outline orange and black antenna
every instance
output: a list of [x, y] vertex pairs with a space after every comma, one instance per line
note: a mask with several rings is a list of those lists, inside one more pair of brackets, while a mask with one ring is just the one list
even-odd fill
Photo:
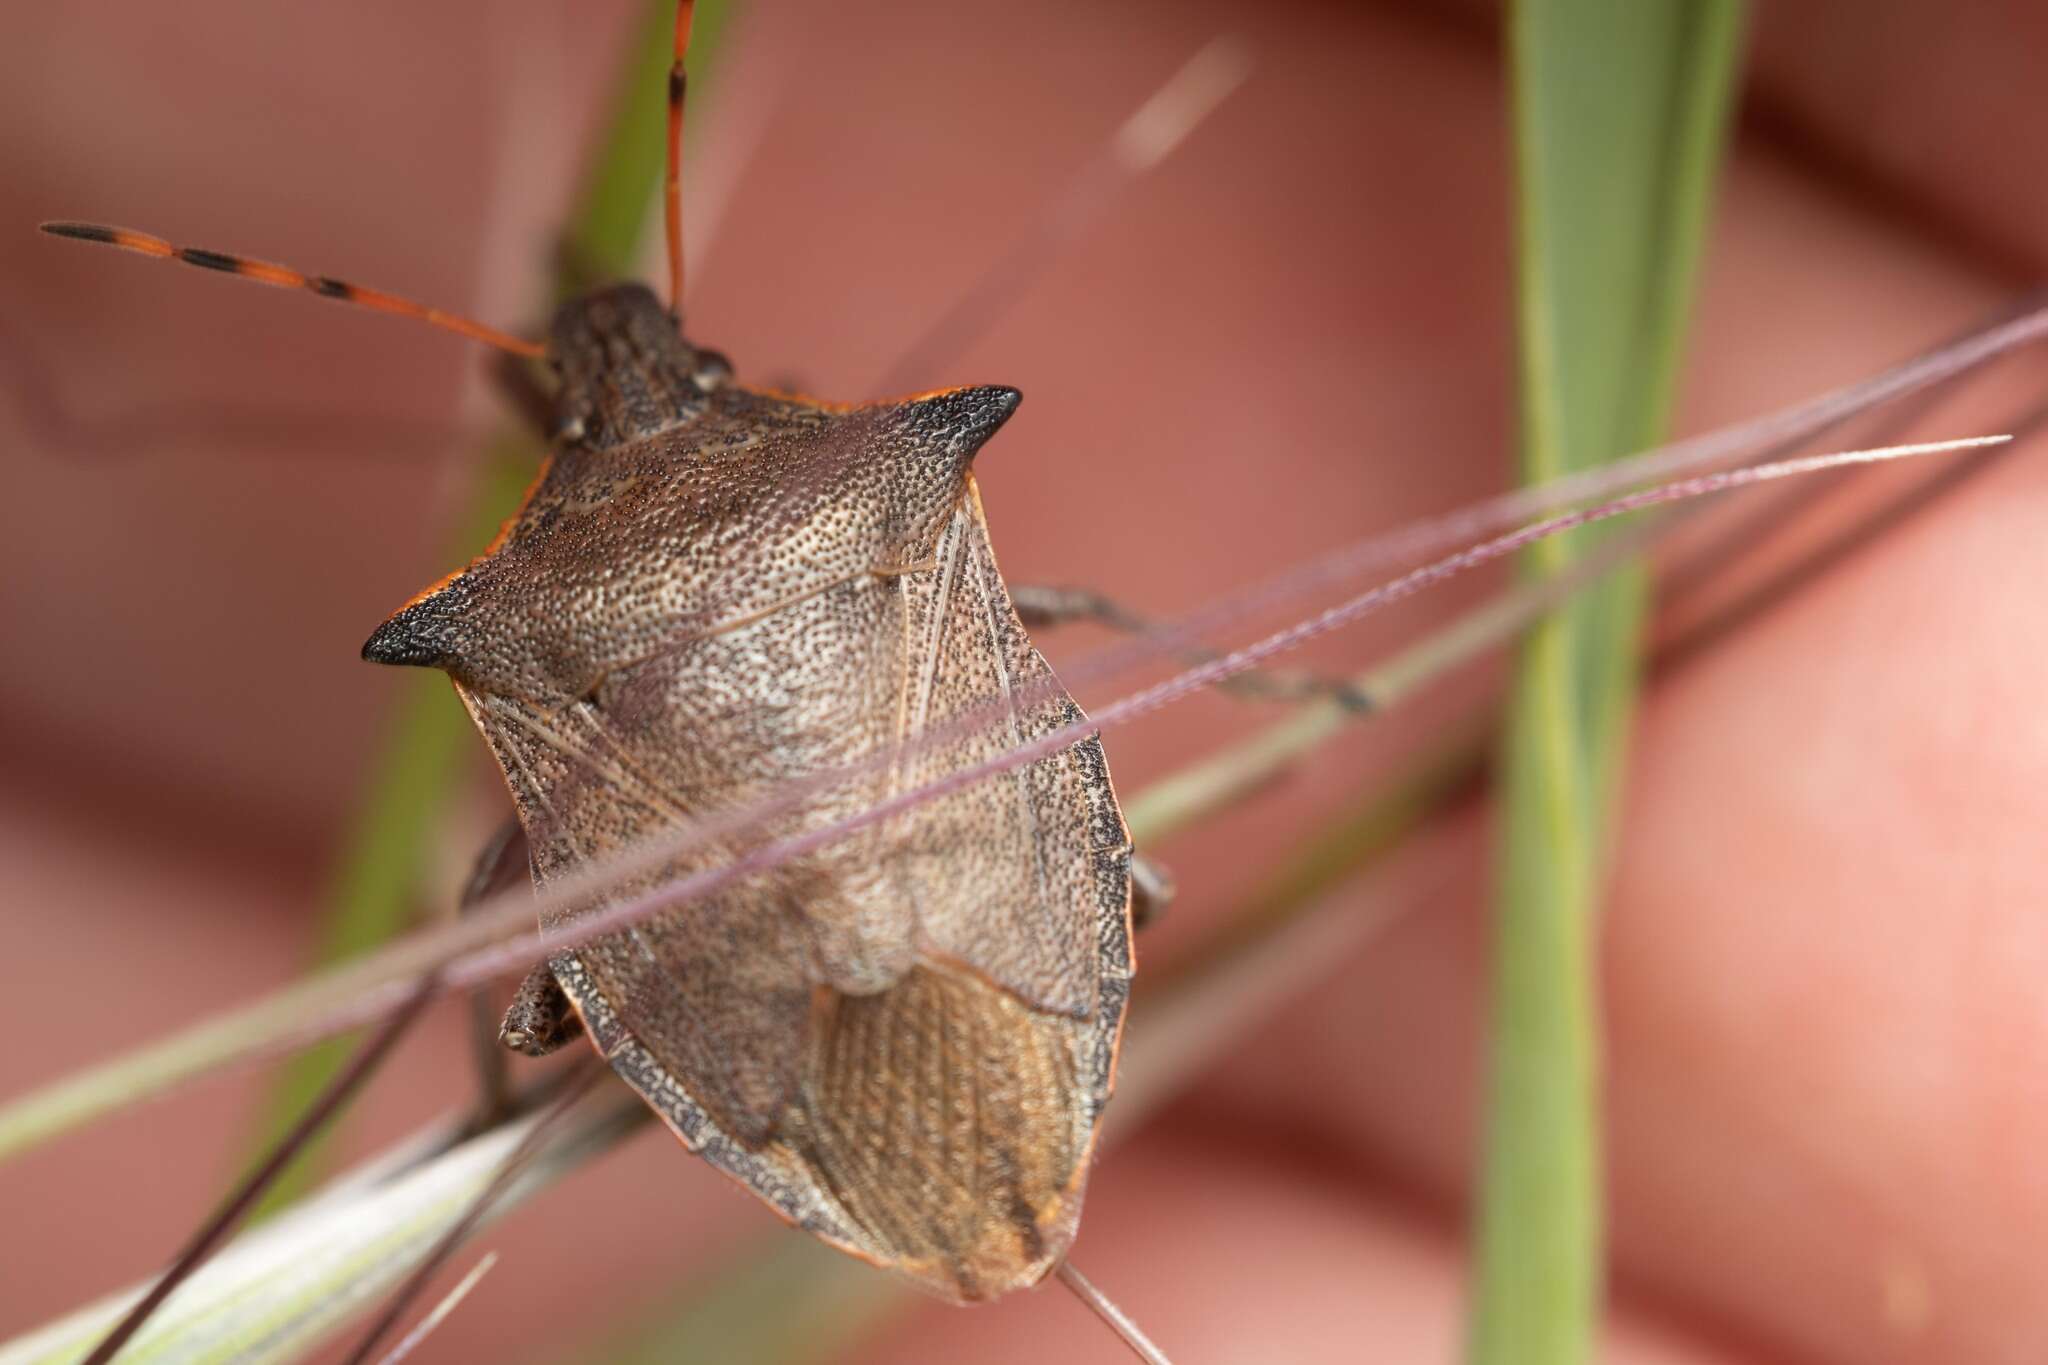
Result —
[[196, 248], [182, 248], [160, 238], [130, 230], [94, 224], [59, 221], [40, 224], [41, 230], [51, 235], [112, 246], [146, 255], [230, 274], [277, 287], [305, 289], [319, 296], [425, 322], [519, 356], [539, 358], [545, 353], [542, 345], [414, 301], [323, 276], [310, 276], [282, 265]]
[[695, 0], [679, 0], [676, 13], [673, 62], [669, 76], [668, 107], [667, 172], [665, 186], [666, 237], [670, 280], [670, 313], [680, 321], [684, 291], [684, 268], [680, 172], [684, 106], [687, 83], [685, 65]]

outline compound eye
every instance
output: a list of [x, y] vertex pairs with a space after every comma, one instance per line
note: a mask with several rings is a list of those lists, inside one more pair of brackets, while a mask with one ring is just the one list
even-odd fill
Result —
[[732, 378], [733, 366], [729, 359], [721, 353], [706, 349], [695, 351], [695, 361], [691, 376], [693, 384], [702, 391], [709, 392]]

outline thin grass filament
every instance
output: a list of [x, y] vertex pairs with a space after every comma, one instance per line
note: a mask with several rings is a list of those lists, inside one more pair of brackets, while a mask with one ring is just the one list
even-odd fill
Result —
[[417, 982], [409, 998], [385, 1017], [377, 1032], [364, 1042], [342, 1070], [337, 1073], [259, 1165], [237, 1186], [214, 1214], [202, 1224], [151, 1288], [141, 1297], [84, 1359], [83, 1365], [106, 1365], [137, 1333], [160, 1306], [213, 1253], [319, 1131], [354, 1097], [433, 998], [435, 984], [430, 976]]
[[545, 1146], [547, 1138], [566, 1115], [580, 1102], [606, 1070], [594, 1056], [579, 1059], [569, 1083], [500, 1163], [499, 1167], [387, 1300], [385, 1306], [346, 1359], [346, 1365], [367, 1365], [377, 1348], [452, 1255], [482, 1221], [510, 1185]]
[[[758, 846], [730, 861], [683, 876], [648, 892], [581, 914], [573, 922], [544, 932], [528, 928], [537, 909], [542, 919], [574, 910], [631, 872], [654, 867], [699, 843], [757, 823], [763, 812], [750, 808], [737, 824], [713, 820], [661, 841], [657, 855], [625, 854], [502, 905], [481, 902], [471, 919], [415, 936], [366, 962], [380, 977], [295, 1031], [294, 1043], [340, 1030], [381, 1014], [421, 970], [438, 970], [442, 989], [455, 989], [505, 975], [600, 936], [622, 930], [655, 913], [701, 899], [748, 876], [764, 873], [887, 819], [997, 775], [1028, 765], [1102, 731], [1130, 722], [1456, 575], [1515, 553], [1549, 536], [1653, 507], [1809, 473], [1999, 444], [2010, 438], [1990, 436], [1825, 454], [1701, 475], [1540, 521], [1424, 565], [1254, 642], [1110, 703], [1096, 713], [815, 828]], [[834, 784], [864, 769], [860, 762], [826, 776]], [[883, 751], [884, 762], [912, 746], [905, 743]]]
[[1061, 1260], [1056, 1273], [1060, 1282], [1114, 1332], [1135, 1357], [1149, 1365], [1171, 1365], [1170, 1360], [1128, 1314], [1080, 1272], [1071, 1260]]
[[445, 1321], [498, 1261], [497, 1252], [489, 1252], [449, 1291], [421, 1321], [417, 1324], [379, 1361], [377, 1365], [396, 1365], [409, 1356]]
[[[468, 985], [502, 974], [691, 895], [699, 895], [1008, 766], [1016, 766], [1262, 663], [1266, 658], [1461, 571], [1560, 529], [1638, 508], [1815, 469], [1985, 444], [1986, 440], [1894, 447], [1793, 461], [1703, 477], [1533, 526], [1405, 576], [1246, 648], [1211, 661], [1097, 711], [1094, 718], [959, 774], [788, 842], [756, 851], [741, 863], [663, 887], [660, 894], [609, 907], [545, 938], [532, 930], [537, 898], [524, 895], [480, 903], [470, 919], [408, 937], [355, 962], [292, 986], [123, 1058], [28, 1095], [0, 1111], [0, 1152], [25, 1145], [104, 1107], [96, 1097], [116, 1081], [123, 1093], [147, 1093], [225, 1062], [283, 1051], [373, 1018], [395, 1005], [419, 974], [446, 965], [445, 989]], [[653, 871], [695, 843], [759, 821], [765, 812], [752, 808], [649, 844], [546, 888], [537, 899], [543, 916], [586, 901], [618, 880]], [[1118, 663], [1165, 653], [1196, 632], [1184, 624], [1103, 652]], [[1930, 375], [1964, 352], [1967, 341], [1900, 369]], [[875, 766], [898, 761], [901, 750], [949, 737], [927, 734], [873, 756]], [[1713, 434], [1682, 444], [1691, 452], [1730, 449], [1729, 441]], [[1416, 527], [1372, 539], [1375, 545], [1418, 538]], [[821, 774], [816, 784], [843, 783], [862, 769]], [[1746, 425], [1784, 439], [1782, 420]], [[1424, 524], [1423, 531], [1442, 526], [1470, 511]], [[1669, 446], [1643, 459], [1667, 459]]]

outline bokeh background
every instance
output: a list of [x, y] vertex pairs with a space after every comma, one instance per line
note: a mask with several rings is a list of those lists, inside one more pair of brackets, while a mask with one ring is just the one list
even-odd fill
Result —
[[[633, 3], [11, 4], [0, 53], [0, 330], [7, 493], [0, 500], [0, 922], [7, 934], [0, 1095], [11, 1095], [295, 977], [311, 959], [316, 908], [402, 679], [355, 657], [381, 616], [443, 571], [492, 408], [477, 350], [425, 329], [36, 236], [40, 218], [99, 218], [439, 301], [507, 326], [539, 321], [551, 244], [637, 14]], [[998, 552], [1013, 580], [1091, 583], [1166, 615], [1355, 536], [1498, 489], [1512, 468], [1509, 201], [1498, 17], [1484, 4], [757, 2], [745, 6], [693, 116], [691, 332], [755, 377], [853, 398], [1006, 247], [1133, 106], [1217, 31], [1242, 31], [1259, 61], [1251, 80], [1168, 164], [1129, 191], [987, 337], [927, 381], [1013, 383], [1027, 402], [979, 464]], [[1616, 1360], [2018, 1362], [2048, 1353], [2031, 1232], [2048, 1217], [2044, 894], [2042, 472], [2023, 451], [1659, 683], [1641, 719], [1605, 951]], [[1443, 1359], [1455, 1354], [1483, 960], [1485, 811], [1473, 802], [1435, 823], [1358, 892], [1393, 924], [1219, 1057], [1200, 1084], [1099, 1164], [1077, 1259], [1180, 1359]], [[1682, 430], [1743, 416], [1868, 372], [2008, 300], [2048, 258], [2040, 11], [2014, 0], [1948, 5], [1786, 0], [1756, 14], [1747, 101], [1708, 254]], [[785, 1234], [764, 1209], [651, 1130], [486, 1233], [502, 1263], [433, 1342], [430, 1359], [601, 1360], [610, 1334], [671, 1312], [713, 1268]], [[0, 1335], [28, 1327], [160, 1264], [253, 1150], [267, 1072], [217, 1076], [0, 1167]], [[1183, 895], [1144, 953], [1161, 963], [1255, 889], [1280, 857], [1498, 676], [1484, 665], [1306, 764], [1284, 787], [1163, 848]], [[1119, 1348], [1066, 1297], [1046, 1291], [967, 1313], [920, 1306], [865, 1346], [870, 1359], [1117, 1359]], [[349, 1123], [342, 1149], [366, 1154], [438, 1113], [468, 1085], [462, 1011], [448, 1005], [400, 1055]], [[1109, 741], [1126, 793], [1269, 717], [1207, 697]], [[1486, 592], [1475, 580], [1318, 648], [1312, 663], [1349, 668]], [[479, 747], [472, 798], [446, 816], [445, 857], [418, 899], [440, 906], [500, 805]], [[1944, 434], [1986, 430], [2040, 398], [2039, 366], [2015, 365], [1937, 414]], [[1867, 483], [1780, 534], [1762, 558], [1785, 560], [1875, 496]], [[1045, 641], [1056, 664], [1100, 641], [1080, 630]]]

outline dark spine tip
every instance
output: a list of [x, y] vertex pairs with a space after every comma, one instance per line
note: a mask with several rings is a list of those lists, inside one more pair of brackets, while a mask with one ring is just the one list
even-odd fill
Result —
[[119, 234], [113, 229], [99, 225], [64, 221], [52, 221], [39, 224], [39, 230], [49, 235], [83, 241], [113, 245], [119, 243]]
[[457, 646], [457, 625], [452, 611], [459, 606], [445, 587], [440, 592], [412, 603], [383, 622], [362, 646], [361, 657], [367, 662], [387, 665], [447, 668], [453, 660]]
[[984, 439], [1011, 417], [1022, 403], [1020, 390], [1006, 386], [981, 385], [947, 391], [922, 401], [961, 429], [974, 433], [978, 439]]
[[375, 631], [362, 647], [361, 658], [366, 662], [378, 664], [404, 666], [432, 666], [438, 660], [402, 629], [395, 630], [396, 620], [386, 622]]
[[970, 452], [977, 450], [1012, 416], [1021, 403], [1022, 397], [1020, 390], [1005, 386], [979, 386], [959, 391], [955, 396], [958, 405], [952, 408], [951, 419], [959, 440], [964, 442]]
[[898, 432], [913, 444], [965, 463], [1007, 421], [1021, 403], [1021, 392], [1011, 387], [986, 385], [944, 390], [900, 402], [892, 408]]
[[241, 273], [244, 264], [239, 258], [226, 254], [198, 248], [181, 248], [176, 253], [179, 260], [197, 267], [229, 273]]

